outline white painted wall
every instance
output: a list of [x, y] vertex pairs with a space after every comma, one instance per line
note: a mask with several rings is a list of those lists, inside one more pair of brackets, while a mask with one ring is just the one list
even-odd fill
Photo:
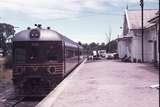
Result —
[[157, 47], [157, 60], [159, 65], [159, 50], [160, 52], [159, 47], [159, 34], [160, 36], [159, 31], [159, 24], [157, 24], [157, 30], [156, 35]]
[[119, 41], [118, 42], [118, 50], [119, 58], [123, 58], [125, 55], [127, 51], [126, 50], [126, 46], [125, 41], [121, 40]]
[[[154, 59], [154, 47], [153, 42], [147, 42], [150, 40], [154, 40], [156, 38], [155, 34], [155, 32], [156, 34], [155, 29], [147, 29], [149, 30], [145, 30], [144, 33], [144, 52], [143, 50], [144, 54], [144, 62], [148, 62], [152, 63]], [[142, 43], [141, 36], [139, 35], [135, 36], [133, 36], [132, 40], [130, 46], [131, 44], [131, 60], [133, 61], [134, 58], [138, 60], [138, 59], [142, 60]]]
[[142, 57], [142, 46], [141, 42], [142, 44], [141, 37], [139, 36], [133, 36], [131, 43], [131, 58], [132, 62], [134, 58], [135, 59], [137, 60], [140, 59], [141, 61]]
[[[126, 56], [131, 56], [131, 60], [136, 59], [138, 62], [138, 59], [142, 60], [142, 43], [141, 36], [139, 35], [135, 36], [134, 34], [136, 33], [133, 32], [129, 35], [133, 35], [132, 36], [131, 40], [124, 40], [118, 41], [118, 53], [120, 58], [123, 58], [126, 53], [128, 55]], [[156, 35], [156, 29], [154, 28], [150, 28], [152, 29], [145, 30], [144, 33], [144, 52], [143, 50], [144, 54], [144, 62], [147, 62], [152, 63], [154, 60], [154, 46], [153, 42], [149, 42], [149, 40], [153, 40], [151, 41], [157, 40], [158, 42], [158, 37]], [[159, 60], [159, 47], [157, 50], [158, 62]], [[157, 44], [158, 46], [158, 43]]]
[[126, 49], [127, 53], [126, 53], [128, 57], [132, 55], [131, 52], [132, 54], [131, 46], [131, 42], [132, 42], [131, 38], [126, 40], [125, 39], [126, 45]]
[[[144, 36], [144, 61], [146, 62], [150, 62], [151, 64], [154, 60], [154, 46], [153, 42], [154, 44], [153, 40], [154, 42], [155, 36], [155, 30], [153, 29], [147, 29], [149, 30], [145, 31]], [[152, 42], [149, 42], [149, 40], [152, 41]]]

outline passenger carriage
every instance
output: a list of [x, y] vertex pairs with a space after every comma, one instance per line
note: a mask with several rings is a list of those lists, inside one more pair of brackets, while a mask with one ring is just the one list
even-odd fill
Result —
[[18, 33], [17, 33], [13, 39], [13, 81], [15, 88], [16, 93], [20, 96], [43, 96], [47, 94], [54, 88], [56, 83], [60, 81], [76, 67], [83, 60], [81, 56], [82, 56], [82, 52], [83, 48], [79, 45], [73, 41], [59, 33], [55, 31], [50, 29], [49, 27], [46, 29], [40, 28], [42, 27], [38, 27], [33, 29], [29, 28]]

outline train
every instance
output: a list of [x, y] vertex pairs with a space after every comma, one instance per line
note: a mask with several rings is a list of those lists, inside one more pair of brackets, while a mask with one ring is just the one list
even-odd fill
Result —
[[19, 96], [45, 96], [54, 88], [56, 84], [62, 80], [76, 67], [84, 60], [83, 55], [83, 47], [78, 44], [60, 33], [50, 28], [51, 27], [44, 28], [43, 29], [41, 25], [36, 25], [35, 29], [29, 27], [25, 30], [19, 31], [21, 32], [16, 33], [13, 39], [12, 51], [13, 67], [13, 82], [15, 89], [15, 93]]

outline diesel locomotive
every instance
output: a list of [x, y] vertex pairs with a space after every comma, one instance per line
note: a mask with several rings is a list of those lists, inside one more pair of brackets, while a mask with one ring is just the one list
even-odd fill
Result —
[[16, 94], [20, 96], [44, 96], [48, 94], [55, 86], [55, 84], [62, 80], [65, 76], [69, 74], [75, 67], [83, 61], [83, 55], [82, 57], [83, 50], [82, 46], [56, 31], [51, 29], [50, 27], [44, 28], [40, 27], [42, 26], [38, 26], [35, 28], [28, 28], [25, 30], [21, 31], [14, 36], [13, 41], [13, 51], [12, 49], [13, 57], [13, 82], [15, 89]]

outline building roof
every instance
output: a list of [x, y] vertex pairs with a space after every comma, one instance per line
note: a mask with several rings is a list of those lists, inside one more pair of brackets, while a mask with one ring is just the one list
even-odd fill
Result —
[[154, 23], [159, 23], [159, 19], [160, 15], [159, 17], [160, 12], [159, 9], [158, 11], [155, 16], [156, 17], [154, 17], [147, 22]]
[[[128, 25], [129, 29], [141, 29], [141, 10], [126, 10], [125, 12]], [[158, 10], [159, 9], [144, 9], [144, 19], [143, 17], [144, 21], [143, 19], [144, 27], [146, 28], [152, 26], [153, 24], [148, 22], [149, 20], [155, 17]]]

